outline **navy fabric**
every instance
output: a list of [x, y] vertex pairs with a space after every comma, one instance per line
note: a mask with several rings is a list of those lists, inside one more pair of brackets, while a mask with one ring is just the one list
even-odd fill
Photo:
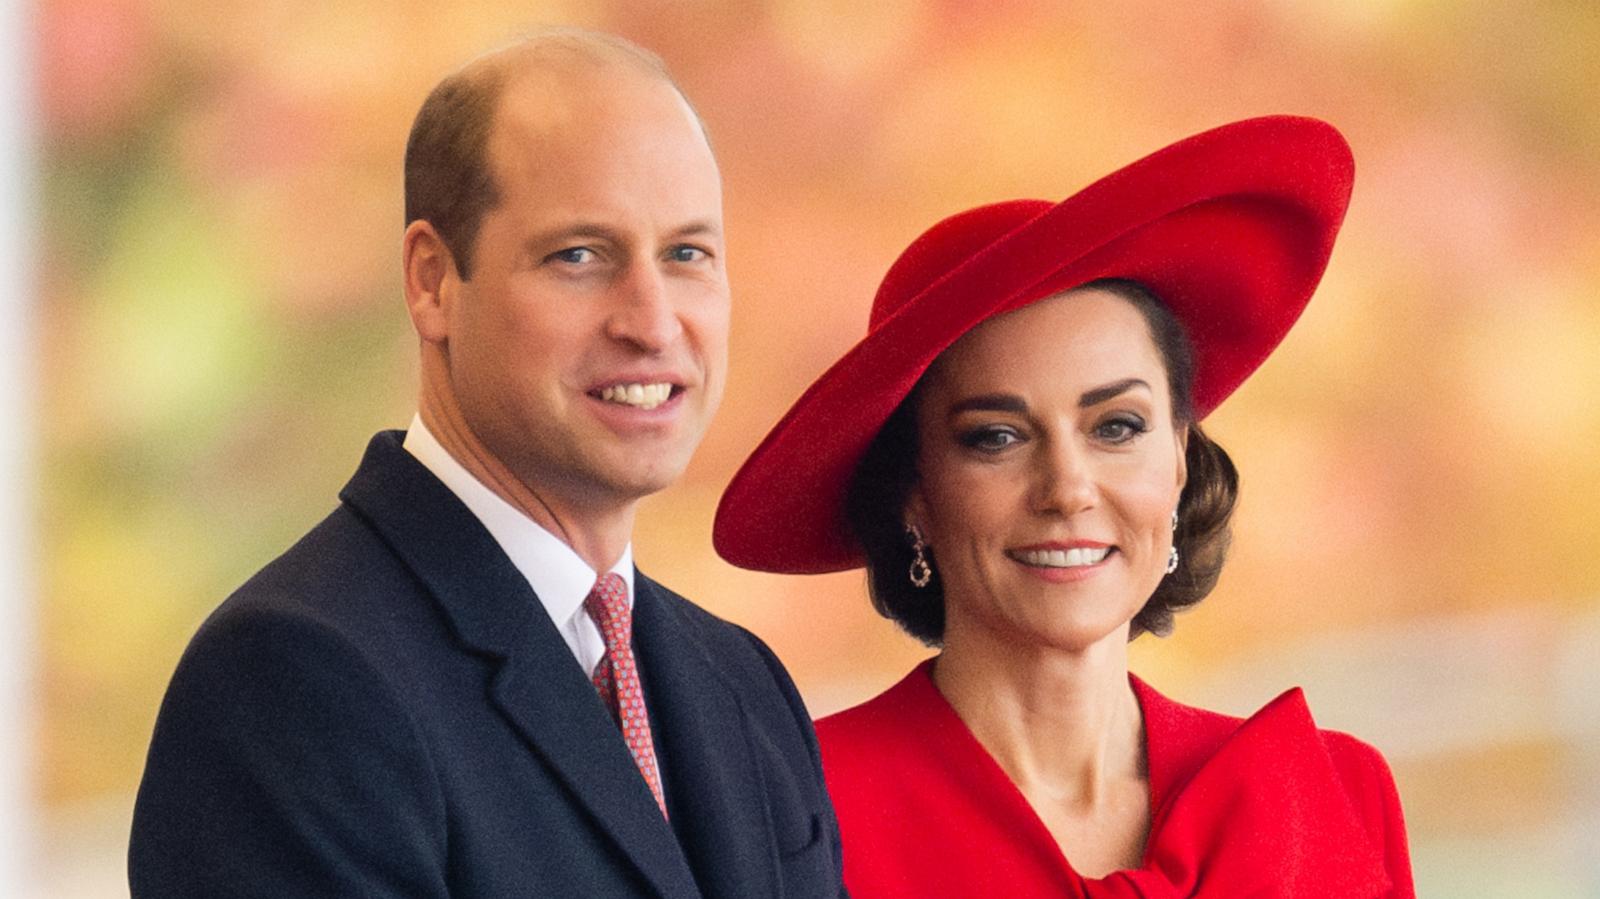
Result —
[[475, 517], [402, 446], [400, 431], [376, 435], [337, 510], [224, 602], [200, 628], [176, 670], [160, 712], [136, 806], [128, 862], [133, 897], [665, 897], [816, 897], [841, 895], [839, 839], [807, 713], [784, 669], [761, 640], [639, 575], [636, 580], [635, 642], [672, 816], [665, 821], [601, 701], [527, 584]]

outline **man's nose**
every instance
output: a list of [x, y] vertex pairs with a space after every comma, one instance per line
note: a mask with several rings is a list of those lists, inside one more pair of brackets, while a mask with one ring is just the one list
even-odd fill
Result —
[[607, 323], [607, 334], [613, 339], [630, 344], [645, 353], [660, 353], [678, 339], [683, 329], [669, 286], [666, 274], [653, 262], [640, 261], [629, 266], [616, 285], [613, 307]]

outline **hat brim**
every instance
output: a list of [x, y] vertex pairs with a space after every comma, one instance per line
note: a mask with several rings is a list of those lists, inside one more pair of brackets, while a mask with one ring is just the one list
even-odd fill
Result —
[[1019, 221], [963, 259], [934, 260], [949, 269], [880, 317], [877, 308], [868, 334], [810, 386], [755, 450], [727, 487], [717, 510], [712, 542], [722, 558], [743, 568], [784, 573], [822, 573], [858, 567], [865, 561], [844, 520], [844, 497], [852, 474], [875, 434], [940, 353], [982, 321], [1094, 280], [1115, 277], [1139, 282], [1162, 299], [1184, 325], [1195, 352], [1194, 410], [1197, 419], [1210, 412], [1264, 361], [1299, 317], [1325, 268], [1351, 193], [1354, 160], [1339, 132], [1319, 120], [1274, 115], [1226, 125], [1173, 144], [1107, 176], [1056, 205], [1031, 200], [985, 208]]

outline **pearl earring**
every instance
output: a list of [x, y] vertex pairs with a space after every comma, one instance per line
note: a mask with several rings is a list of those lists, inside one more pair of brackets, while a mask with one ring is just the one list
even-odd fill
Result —
[[[1170, 547], [1169, 556], [1166, 566], [1165, 573], [1170, 575], [1176, 571], [1179, 561], [1179, 552], [1176, 546], [1174, 545]], [[1174, 533], [1174, 540], [1179, 521], [1179, 513], [1175, 508], [1172, 514], [1172, 529]]]

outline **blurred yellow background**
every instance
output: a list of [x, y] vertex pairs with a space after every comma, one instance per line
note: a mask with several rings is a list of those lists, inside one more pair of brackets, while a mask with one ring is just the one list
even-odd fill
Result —
[[860, 574], [788, 579], [733, 570], [710, 551], [711, 510], [735, 467], [800, 391], [862, 333], [875, 284], [899, 250], [934, 220], [977, 203], [1022, 196], [1058, 199], [1172, 139], [1241, 117], [1288, 111], [1333, 121], [1354, 145], [1358, 179], [1347, 223], [1320, 291], [1278, 355], [1209, 422], [1243, 472], [1235, 552], [1218, 590], [1164, 639], [1135, 643], [1135, 668], [1175, 698], [1243, 714], [1299, 682], [1323, 725], [1354, 731], [1388, 754], [1406, 805], [1422, 896], [1600, 897], [1600, 264], [1600, 7], [1593, 3], [1414, 0], [1064, 3], [1035, 0], [889, 2], [197, 3], [192, 0], [45, 0], [37, 6], [38, 562], [37, 894], [58, 897], [120, 895], [128, 816], [161, 692], [188, 637], [214, 604], [328, 511], [372, 432], [410, 420], [416, 352], [398, 287], [402, 149], [412, 114], [433, 82], [466, 59], [539, 24], [573, 24], [615, 31], [660, 52], [707, 122], [724, 171], [734, 312], [731, 386], [719, 418], [682, 483], [646, 504], [634, 545], [642, 569], [770, 641], [819, 715], [875, 695], [927, 652], [869, 611]]

